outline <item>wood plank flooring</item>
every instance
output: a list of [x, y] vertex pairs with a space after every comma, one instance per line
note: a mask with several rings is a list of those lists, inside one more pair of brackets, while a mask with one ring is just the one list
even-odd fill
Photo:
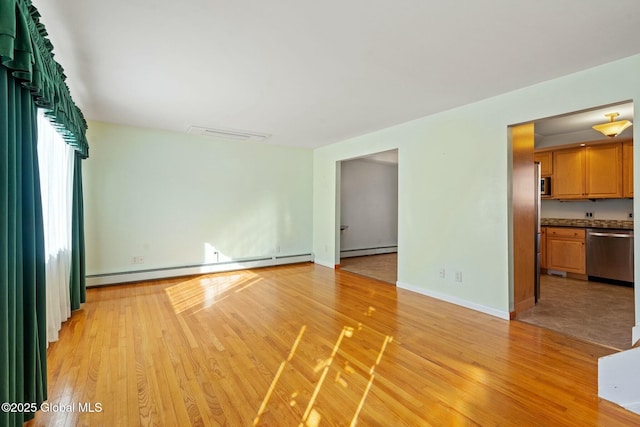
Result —
[[[517, 320], [551, 329], [579, 339], [610, 347], [615, 350], [623, 350], [632, 348], [631, 330], [634, 325], [634, 288], [590, 281], [580, 280], [541, 274], [541, 299], [535, 306], [517, 315]], [[397, 279], [397, 254], [384, 254], [345, 258], [341, 259], [341, 269], [394, 284]]]
[[[597, 397], [597, 359], [613, 350], [577, 340], [523, 322], [509, 322], [423, 296], [354, 274], [311, 264], [288, 266], [90, 289], [87, 303], [63, 326], [59, 341], [49, 347], [49, 402], [53, 405], [75, 405], [74, 411], [39, 413], [28, 425], [184, 426], [189, 425], [263, 426], [380, 425], [408, 426], [445, 425], [639, 425], [640, 417]], [[101, 412], [80, 412], [78, 403], [101, 404]]]
[[362, 275], [368, 277], [377, 279], [395, 285], [397, 281], [397, 253], [391, 253], [387, 254], [383, 254], [342, 258], [340, 261], [340, 269]]

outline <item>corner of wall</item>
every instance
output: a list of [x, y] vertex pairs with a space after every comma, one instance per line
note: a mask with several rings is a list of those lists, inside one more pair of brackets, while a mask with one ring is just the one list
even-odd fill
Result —
[[312, 261], [316, 264], [333, 269], [335, 269], [335, 263], [329, 260], [315, 259]]
[[632, 328], [632, 345], [637, 345], [640, 340], [640, 325], [637, 325]]
[[640, 374], [636, 368], [640, 363], [640, 348], [635, 348], [624, 351], [600, 358], [598, 361], [598, 396], [617, 404], [629, 410], [640, 414]]

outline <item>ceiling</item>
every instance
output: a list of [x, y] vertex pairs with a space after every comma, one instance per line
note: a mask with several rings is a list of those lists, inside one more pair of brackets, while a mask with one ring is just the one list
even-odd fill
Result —
[[[628, 120], [633, 123], [634, 110], [632, 101], [610, 105], [595, 107], [591, 109], [538, 120], [534, 121], [535, 137], [535, 144], [536, 148], [579, 143], [607, 139], [604, 135], [592, 128], [593, 125], [609, 122], [611, 119], [604, 114], [615, 113], [619, 114], [614, 121]], [[618, 138], [633, 137], [633, 128], [630, 127], [617, 136]]]
[[64, 68], [71, 93], [87, 119], [143, 127], [186, 132], [191, 125], [272, 135], [263, 143], [315, 148], [639, 53], [637, 38], [640, 25], [640, 2], [633, 0], [606, 2], [591, 0], [548, 0], [526, 1], [500, 0], [460, 0], [453, 2], [426, 0], [380, 0], [320, 1], [197, 0], [159, 2], [148, 0], [33, 0], [49, 33], [57, 60]]

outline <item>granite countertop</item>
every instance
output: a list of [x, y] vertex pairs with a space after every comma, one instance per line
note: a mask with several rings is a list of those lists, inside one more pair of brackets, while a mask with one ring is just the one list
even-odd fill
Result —
[[633, 229], [633, 220], [604, 220], [582, 219], [572, 219], [550, 218], [541, 218], [540, 220], [541, 226], [575, 227], [584, 228], [601, 228], [624, 229]]

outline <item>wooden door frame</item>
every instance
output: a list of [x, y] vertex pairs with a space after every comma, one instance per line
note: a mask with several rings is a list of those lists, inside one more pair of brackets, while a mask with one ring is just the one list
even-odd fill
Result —
[[535, 182], [534, 143], [534, 122], [510, 126], [509, 131], [512, 153], [511, 187], [512, 211], [512, 278], [513, 282], [512, 295], [513, 299], [510, 309], [510, 318], [515, 318], [517, 314], [535, 305], [535, 234], [536, 230], [535, 217], [535, 199], [538, 188]]

